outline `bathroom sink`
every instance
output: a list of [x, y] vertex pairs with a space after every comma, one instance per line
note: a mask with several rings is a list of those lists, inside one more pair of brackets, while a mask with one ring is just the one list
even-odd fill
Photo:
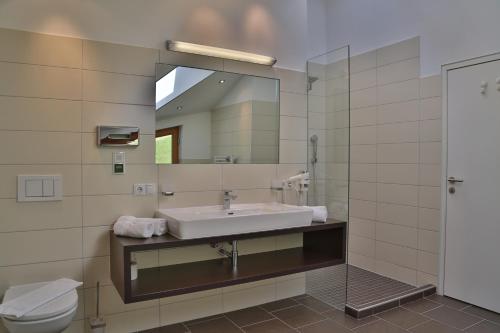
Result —
[[189, 239], [237, 234], [290, 228], [310, 225], [312, 221], [312, 210], [305, 207], [287, 205], [276, 203], [256, 203], [252, 204], [233, 204], [230, 209], [225, 210], [222, 205], [218, 206], [206, 206], [182, 208], [162, 209], [157, 212], [157, 216], [167, 219], [169, 232], [174, 236], [181, 239]]

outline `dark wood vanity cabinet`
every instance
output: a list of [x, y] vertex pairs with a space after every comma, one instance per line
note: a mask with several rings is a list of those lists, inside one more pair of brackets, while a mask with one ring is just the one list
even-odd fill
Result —
[[[177, 295], [266, 279], [345, 263], [346, 257], [346, 223], [328, 219], [327, 223], [314, 223], [309, 226], [293, 228], [223, 236], [184, 240], [178, 239], [169, 234], [148, 239], [136, 239], [117, 236], [110, 232], [110, 255], [111, 279], [125, 303], [130, 303]], [[131, 281], [131, 254], [135, 252], [214, 243], [230, 242], [234, 240], [241, 240], [268, 237], [293, 233], [301, 233], [303, 238], [303, 246], [294, 248], [251, 254], [239, 255], [237, 267], [233, 268], [231, 259], [223, 257], [219, 259], [200, 261], [149, 268], [139, 269], [137, 279]]]

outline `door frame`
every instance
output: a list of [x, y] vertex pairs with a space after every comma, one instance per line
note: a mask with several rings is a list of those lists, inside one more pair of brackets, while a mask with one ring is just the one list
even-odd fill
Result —
[[448, 184], [447, 180], [448, 176], [447, 172], [448, 168], [448, 109], [447, 97], [448, 85], [448, 72], [457, 69], [500, 60], [500, 52], [483, 56], [477, 57], [442, 65], [441, 69], [442, 83], [442, 155], [441, 160], [442, 164], [441, 175], [441, 206], [440, 237], [440, 248], [439, 261], [437, 294], [444, 295], [445, 271], [446, 245], [446, 229], [447, 207], [447, 200]]
[[180, 160], [180, 151], [179, 147], [181, 126], [180, 125], [178, 126], [174, 126], [166, 128], [158, 129], [156, 130], [155, 134], [155, 138], [170, 135], [172, 135], [172, 164], [179, 164]]

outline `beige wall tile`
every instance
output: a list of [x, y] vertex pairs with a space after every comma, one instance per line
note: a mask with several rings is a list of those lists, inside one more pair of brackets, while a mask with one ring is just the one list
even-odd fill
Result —
[[233, 292], [226, 293], [224, 288], [223, 291], [222, 299], [223, 301], [223, 308], [224, 312], [237, 310], [270, 302], [275, 300], [275, 284], [274, 283], [270, 284]]
[[440, 119], [442, 116], [442, 101], [440, 97], [435, 97], [433, 98], [421, 99], [421, 107], [420, 118], [421, 120], [432, 119]]
[[138, 217], [153, 217], [157, 206], [157, 196], [135, 196], [131, 194], [126, 194], [124, 195], [107, 195], [85, 196], [82, 197], [83, 210], [83, 226], [105, 226], [113, 224], [120, 216], [126, 215], [130, 215]]
[[[307, 95], [306, 98], [306, 103], [308, 112], [304, 113], [304, 115], [298, 113], [298, 116], [307, 116], [313, 112], [317, 113], [334, 112], [336, 108], [331, 104], [333, 99], [328, 99], [328, 111], [327, 108], [327, 100], [325, 97], [321, 96]], [[286, 112], [286, 104], [281, 104], [280, 108]], [[292, 101], [290, 100], [285, 103], [291, 103]]]
[[276, 300], [297, 296], [302, 295], [306, 293], [306, 277], [300, 278], [281, 281], [276, 281]]
[[276, 249], [279, 250], [297, 247], [302, 247], [303, 243], [303, 234], [301, 233], [296, 233], [298, 234], [293, 234], [276, 236], [275, 239], [276, 245]]
[[422, 142], [433, 141], [441, 141], [442, 125], [442, 123], [440, 119], [435, 119], [433, 120], [429, 120], [421, 121], [420, 124], [420, 141]]
[[223, 71], [223, 60], [220, 58], [210, 57], [184, 53], [168, 51], [160, 48], [160, 63], [200, 68]]
[[373, 144], [371, 145], [352, 145], [350, 151], [350, 159], [352, 163], [375, 163], [377, 160], [377, 146]]
[[161, 266], [166, 265], [171, 265], [189, 262], [198, 261], [217, 259], [221, 258], [216, 249], [211, 248], [208, 244], [201, 245], [182, 247], [172, 248], [160, 250], [159, 255], [159, 262]]
[[95, 133], [97, 125], [112, 126], [135, 126], [140, 128], [141, 134], [155, 134], [155, 110], [153, 106], [132, 105], [94, 102], [82, 102], [82, 131]]
[[350, 181], [350, 187], [349, 192], [350, 198], [371, 201], [376, 201], [377, 190], [376, 192], [377, 184], [375, 183]]
[[441, 201], [441, 192], [440, 187], [423, 186], [419, 186], [419, 203], [420, 207], [431, 208], [436, 209], [440, 209]]
[[[307, 95], [303, 94], [284, 92], [280, 92], [280, 116], [286, 116], [307, 117]], [[312, 111], [315, 109], [308, 108]]]
[[298, 71], [279, 68], [276, 69], [278, 77], [280, 80], [280, 91], [284, 92], [288, 92], [305, 95], [307, 86], [306, 82], [307, 80], [305, 72]]
[[117, 103], [148, 105], [154, 105], [154, 78], [142, 76], [100, 72], [83, 70], [83, 100], [88, 101], [106, 102]]
[[326, 123], [326, 116], [324, 113], [314, 112], [309, 112], [308, 115], [308, 127], [309, 129], [324, 130], [327, 128]]
[[419, 37], [415, 37], [407, 40], [380, 48], [376, 50], [377, 58], [377, 65], [381, 66], [396, 62], [407, 59], [418, 57], [420, 53], [420, 42]]
[[379, 183], [377, 186], [377, 200], [380, 202], [399, 204], [405, 205], [418, 206], [418, 186], [410, 185], [390, 184]]
[[376, 50], [372, 51], [353, 56], [350, 60], [350, 69], [351, 73], [355, 73], [363, 71], [374, 68], [377, 66], [377, 59]]
[[349, 233], [352, 235], [356, 235], [361, 237], [374, 239], [375, 237], [375, 221], [363, 219], [352, 217], [349, 220]]
[[0, 182], [2, 185], [0, 188], [0, 198], [17, 198], [17, 175], [29, 175], [58, 174], [63, 176], [63, 194], [66, 196], [73, 196], [81, 194], [81, 165], [0, 165]]
[[442, 156], [441, 155], [441, 149], [442, 143], [440, 142], [427, 142], [425, 143], [421, 143], [420, 146], [420, 163], [435, 164], [440, 164]]
[[280, 139], [299, 140], [307, 140], [307, 118], [298, 117], [280, 116]]
[[203, 291], [185, 294], [178, 295], [159, 299], [161, 305], [176, 303], [182, 302], [185, 301], [198, 299], [205, 298], [211, 296], [221, 295], [222, 293], [222, 288], [219, 288], [215, 289], [211, 289]]
[[404, 122], [400, 123], [396, 123], [380, 125], [377, 128], [377, 143], [397, 143], [418, 142], [419, 122]]
[[97, 146], [96, 133], [82, 133], [82, 158], [84, 164], [112, 164], [113, 156], [113, 152], [124, 152], [126, 164], [155, 164], [155, 139], [154, 135], [141, 134], [139, 139], [140, 143], [138, 147], [101, 147]]
[[133, 184], [140, 183], [156, 183], [157, 167], [156, 165], [134, 165], [130, 164], [125, 166], [125, 174], [121, 175], [114, 175], [112, 172], [112, 165], [83, 165], [82, 171], [83, 177], [83, 188], [82, 190], [84, 195], [126, 194], [131, 194], [133, 191]]
[[355, 253], [349, 253], [349, 257], [348, 260], [349, 264], [366, 270], [373, 271], [374, 273], [376, 263], [375, 258], [370, 257], [366, 257]]
[[419, 208], [419, 228], [431, 230], [438, 231], [440, 230], [440, 226], [441, 214], [439, 209], [421, 208]]
[[103, 257], [95, 257], [87, 258], [83, 259], [83, 276], [84, 288], [90, 288], [95, 287], [97, 282], [100, 282], [100, 286], [112, 285], [110, 273], [110, 256], [105, 256]]
[[377, 181], [383, 183], [405, 184], [412, 185], [418, 185], [419, 181], [419, 168], [417, 164], [377, 164]]
[[3, 295], [6, 290], [11, 286], [16, 285], [32, 283], [43, 281], [48, 281], [57, 279], [62, 276], [79, 281], [83, 281], [82, 264], [82, 259], [73, 259], [71, 260], [58, 261], [12, 266], [6, 266], [0, 267], [0, 295]]
[[373, 106], [377, 104], [377, 89], [373, 87], [374, 88], [369, 88], [361, 90], [351, 92], [350, 100], [350, 104], [351, 108], [359, 108]]
[[151, 76], [155, 76], [155, 65], [159, 60], [159, 50], [146, 48], [86, 40], [83, 40], [83, 69], [129, 74], [133, 74]]
[[238, 196], [233, 202], [236, 204], [250, 203], [261, 202], [277, 202], [277, 195], [276, 191], [271, 190], [269, 184], [269, 189], [239, 189], [232, 191]]
[[417, 286], [421, 286], [430, 284], [435, 286], [438, 285], [438, 277], [435, 275], [433, 275], [418, 271], [417, 274]]
[[81, 102], [77, 101], [45, 99], [1, 96], [0, 98], [0, 129], [11, 130], [53, 131], [64, 131], [79, 132], [81, 129]]
[[0, 61], [16, 62], [21, 63], [80, 68], [82, 63], [82, 42], [80, 39], [36, 33], [24, 31], [7, 29], [0, 29], [0, 44], [9, 47], [3, 47], [0, 51]]
[[184, 192], [185, 191], [213, 191], [222, 190], [222, 167], [219, 165], [159, 165], [159, 182], [162, 191]]
[[427, 230], [419, 230], [418, 233], [418, 246], [419, 250], [421, 250], [429, 252], [439, 254], [440, 240], [439, 232]]
[[364, 181], [373, 182], [377, 181], [377, 165], [375, 164], [367, 164], [351, 163], [350, 166], [350, 179], [353, 181]]
[[41, 202], [18, 203], [16, 199], [0, 199], [0, 218], [3, 222], [0, 225], [0, 232], [5, 232], [52, 229], [80, 227], [82, 223], [81, 218], [82, 211], [81, 206], [81, 198], [76, 197], [64, 197], [63, 201]]
[[372, 69], [364, 71], [351, 74], [350, 84], [350, 87], [351, 91], [359, 90], [368, 88], [373, 87], [377, 85], [377, 70], [375, 69]]
[[429, 274], [436, 275], [438, 274], [438, 270], [439, 256], [436, 254], [426, 252], [422, 251], [418, 251], [418, 269], [423, 272]]
[[387, 65], [379, 67], [378, 66], [376, 76], [377, 78], [377, 84], [381, 85], [413, 79], [418, 78], [420, 73], [420, 58], [413, 58], [411, 59], [405, 60]]
[[9, 144], [4, 144], [0, 146], [0, 164], [75, 164], [81, 162], [81, 135], [77, 133], [51, 132], [2, 131], [0, 132], [0, 142], [15, 142], [15, 145]]
[[413, 121], [417, 121], [419, 118], [419, 104], [418, 100], [412, 100], [414, 101], [409, 101], [389, 104], [379, 105], [377, 109], [377, 123], [381, 124], [402, 122]]
[[419, 165], [419, 185], [436, 186], [440, 186], [441, 182], [441, 167], [440, 165], [430, 164], [423, 164]]
[[349, 212], [350, 216], [359, 218], [368, 219], [372, 219], [372, 220], [376, 218], [376, 202], [351, 199], [349, 202]]
[[394, 83], [389, 84], [377, 87], [377, 94], [378, 104], [385, 104], [401, 102], [413, 100], [418, 99], [419, 87], [419, 79], [411, 79], [411, 80]]
[[266, 237], [262, 238], [251, 239], [243, 240], [238, 241], [238, 253], [241, 255], [264, 252], [274, 251], [276, 248], [276, 239], [273, 237]]
[[418, 224], [418, 208], [412, 206], [402, 205], [383, 203], [378, 203], [377, 210], [377, 221], [400, 225], [412, 227], [416, 228]]
[[[81, 258], [82, 252], [82, 232], [81, 228], [72, 228], [70, 229], [62, 229], [38, 231], [15, 232], [9, 233], [0, 233], [0, 252], [4, 254], [0, 257], [0, 266], [25, 264], [42, 262]], [[37, 247], [30, 246], [26, 246], [26, 244], [33, 244]]]
[[375, 144], [377, 140], [377, 127], [375, 126], [363, 126], [361, 127], [355, 127], [351, 128], [350, 132], [351, 144], [354, 145], [371, 144]]
[[3, 79], [0, 82], [0, 95], [27, 97], [51, 98], [77, 100], [81, 98], [81, 71], [77, 69], [21, 64], [0, 62], [0, 70]]
[[221, 189], [216, 191], [211, 191], [189, 192], [177, 192], [172, 196], [167, 197], [163, 196], [159, 196], [159, 208], [175, 208], [188, 207], [210, 205], [217, 205], [222, 204], [222, 193]]
[[361, 237], [354, 235], [350, 235], [349, 238], [349, 251], [355, 253], [365, 256], [370, 257], [375, 257], [375, 240], [373, 239]]
[[430, 76], [423, 78], [421, 78], [420, 83], [420, 97], [423, 98], [436, 97], [440, 97], [442, 94], [442, 84], [441, 75], [433, 75], [435, 76]]
[[213, 315], [218, 314], [223, 312], [223, 305], [222, 294], [190, 300], [163, 305], [160, 308], [160, 323], [162, 326], [174, 323], [206, 317]]
[[377, 145], [377, 163], [418, 163], [418, 143], [401, 143], [399, 144], [381, 144]]
[[[259, 188], [266, 189], [270, 188], [272, 179], [276, 178], [276, 165], [269, 165], [264, 164], [260, 165], [222, 165], [222, 187], [225, 189], [250, 189]], [[243, 178], [242, 175], [246, 175]]]
[[124, 312], [116, 314], [104, 316], [107, 325], [106, 328], [106, 332], [110, 333], [114, 333], [131, 332], [145, 330], [157, 327], [159, 327], [159, 312], [157, 307], [151, 307], [153, 308], [142, 309], [134, 311]]
[[377, 107], [367, 107], [365, 108], [351, 109], [350, 114], [350, 127], [362, 126], [375, 125], [377, 122]]
[[376, 244], [376, 259], [380, 261], [388, 262], [396, 265], [405, 267], [407, 268], [416, 269], [417, 265], [417, 250], [402, 246], [387, 243], [378, 241]]
[[417, 247], [417, 229], [408, 227], [378, 222], [376, 224], [376, 239], [382, 241], [389, 243], [403, 246], [407, 246], [416, 249]]
[[279, 155], [279, 161], [281, 165], [281, 163], [288, 164], [292, 164], [305, 163], [307, 159], [307, 141], [280, 140]]
[[376, 265], [375, 272], [388, 277], [408, 284], [415, 285], [416, 283], [416, 270], [409, 268], [404, 267], [397, 265], [384, 261], [377, 260]]
[[99, 226], [95, 227], [83, 227], [83, 257], [87, 258], [91, 257], [102, 256], [109, 256], [110, 253], [109, 248], [109, 236], [110, 226]]

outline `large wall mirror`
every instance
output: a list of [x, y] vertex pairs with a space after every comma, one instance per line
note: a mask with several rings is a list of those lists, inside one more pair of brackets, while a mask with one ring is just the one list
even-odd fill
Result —
[[275, 79], [218, 71], [162, 64], [157, 64], [156, 71], [156, 163], [161, 164], [173, 164], [182, 163], [186, 164], [231, 163], [237, 164], [250, 163], [275, 164], [279, 162], [279, 80]]

